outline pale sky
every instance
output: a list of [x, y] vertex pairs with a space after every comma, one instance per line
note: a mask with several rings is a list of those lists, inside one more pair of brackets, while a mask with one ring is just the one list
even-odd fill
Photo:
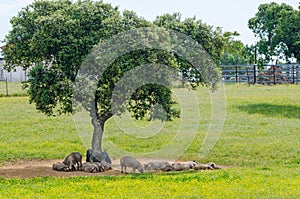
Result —
[[[119, 6], [121, 12], [125, 9], [136, 11], [135, 12], [140, 16], [144, 17], [145, 19], [153, 21], [158, 16], [167, 13], [179, 12], [182, 13], [183, 18], [196, 16], [196, 17], [209, 25], [222, 27], [224, 31], [238, 31], [241, 35], [240, 40], [247, 44], [253, 44], [255, 40], [252, 32], [248, 28], [247, 24], [248, 20], [254, 16], [257, 11], [260, 4], [273, 2], [282, 3], [286, 3], [297, 9], [299, 4], [299, 0], [244, 0], [246, 1], [238, 0], [228, 0], [224, 1], [220, 0], [150, 0], [146, 1], [136, 0], [104, 0], [104, 2], [110, 3], [115, 6]], [[12, 17], [17, 15], [18, 11], [23, 7], [24, 7], [35, 0], [0, 0], [0, 22], [1, 26], [0, 31], [0, 40], [1, 42], [11, 28], [9, 21]], [[0, 46], [4, 43], [0, 42]]]

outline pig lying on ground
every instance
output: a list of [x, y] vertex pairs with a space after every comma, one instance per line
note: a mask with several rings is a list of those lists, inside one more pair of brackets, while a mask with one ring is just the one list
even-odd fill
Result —
[[174, 169], [174, 167], [170, 165], [168, 165], [160, 169], [161, 171], [166, 172], [173, 171]]
[[168, 162], [150, 162], [146, 164], [144, 164], [144, 169], [147, 170], [154, 170], [156, 171], [161, 170], [167, 167], [168, 166], [170, 166], [170, 163]]
[[127, 167], [131, 167], [133, 171], [134, 174], [136, 170], [136, 168], [139, 172], [143, 173], [144, 171], [144, 169], [141, 163], [136, 159], [132, 157], [128, 156], [125, 156], [120, 159], [121, 171], [122, 173], [126, 173], [126, 169]]
[[173, 169], [174, 167], [173, 171], [180, 171], [189, 170], [190, 168], [190, 166], [186, 164], [177, 163], [173, 163], [175, 164], [172, 164]]
[[100, 162], [87, 162], [83, 164], [83, 171], [88, 172], [94, 173], [107, 171], [108, 170], [112, 169], [111, 165], [108, 163], [104, 162], [100, 163]]
[[82, 170], [86, 172], [95, 173], [99, 172], [99, 168], [98, 165], [97, 165], [93, 163], [87, 162], [83, 164], [82, 169]]
[[69, 171], [69, 170], [68, 166], [60, 162], [55, 162], [57, 163], [53, 163], [52, 168], [53, 170], [60, 171], [65, 171], [65, 172]]
[[192, 161], [190, 161], [181, 163], [181, 164], [186, 165], [191, 169], [193, 169], [193, 168], [198, 166], [198, 162], [194, 160]]
[[193, 168], [196, 170], [213, 170], [220, 169], [220, 167], [219, 167], [214, 163], [211, 162], [211, 163], [199, 165]]
[[[82, 169], [82, 155], [78, 152], [74, 152], [70, 154], [64, 159], [63, 164], [67, 165], [70, 171], [76, 171], [76, 170], [78, 171]], [[77, 168], [75, 167], [77, 164]]]
[[106, 162], [101, 162], [102, 168], [103, 166], [104, 171], [107, 171], [112, 169], [111, 164], [110, 164]]

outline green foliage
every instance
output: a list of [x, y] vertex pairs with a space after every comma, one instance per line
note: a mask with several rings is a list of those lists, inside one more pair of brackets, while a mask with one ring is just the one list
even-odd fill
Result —
[[[217, 64], [219, 64], [223, 46], [222, 36], [220, 28], [215, 28], [204, 23], [200, 20], [198, 20], [194, 17], [195, 18], [189, 18], [182, 20], [180, 13], [174, 13], [172, 14], [166, 14], [161, 16], [157, 16], [156, 20], [154, 22], [155, 25], [180, 32], [189, 36], [203, 46], [203, 47]], [[183, 61], [182, 59], [177, 61]], [[185, 62], [181, 64], [186, 64]]]
[[300, 44], [300, 9], [297, 10], [285, 10], [281, 11], [281, 15], [279, 19], [280, 23], [276, 28], [275, 32], [276, 34], [276, 39], [280, 46], [283, 54], [284, 54], [286, 58], [296, 58], [300, 64], [300, 52], [299, 48]]
[[116, 24], [121, 24], [121, 17], [117, 9], [107, 4], [100, 2], [94, 2], [87, 0], [74, 3], [70, 1], [59, 0], [57, 1], [37, 1], [21, 10], [18, 15], [11, 20], [13, 28], [11, 32], [7, 35], [5, 41], [7, 47], [4, 54], [7, 69], [12, 69], [16, 66], [23, 66], [23, 68], [33, 67], [29, 75], [28, 87], [29, 89], [30, 101], [36, 103], [37, 109], [48, 115], [53, 115], [53, 110], [58, 109], [61, 113], [72, 112], [71, 97], [72, 93], [71, 84], [75, 79], [78, 69], [86, 55], [94, 46], [102, 40], [118, 32], [116, 29], [121, 28]]
[[297, 58], [299, 63], [299, 43], [300, 39], [299, 35], [299, 31], [300, 24], [299, 20], [300, 12], [299, 10], [294, 10], [293, 7], [284, 3], [280, 4], [273, 2], [269, 4], [261, 4], [258, 9], [258, 11], [255, 16], [248, 21], [248, 26], [260, 40], [257, 44], [258, 49], [258, 53], [263, 56], [262, 58], [267, 62], [273, 59], [273, 56], [279, 57], [283, 56], [287, 59], [292, 57], [292, 54]]
[[[53, 112], [59, 110], [58, 113], [63, 113], [72, 112], [71, 100], [72, 94], [71, 85], [74, 81], [80, 65], [85, 57], [91, 49], [102, 41], [117, 33], [135, 28], [153, 26], [151, 23], [137, 16], [134, 12], [126, 10], [121, 16], [118, 9], [102, 2], [95, 2], [88, 0], [75, 2], [58, 0], [59, 1], [37, 1], [21, 10], [18, 15], [11, 20], [13, 28], [11, 32], [7, 35], [5, 41], [7, 45], [4, 56], [7, 62], [7, 69], [12, 69], [19, 64], [25, 68], [33, 66], [29, 75], [28, 88], [31, 102], [36, 104], [37, 109], [48, 115], [56, 114]], [[114, 70], [113, 74], [108, 72], [104, 79], [100, 81], [98, 85], [103, 87], [98, 89], [97, 98], [100, 109], [98, 118], [101, 118], [101, 114], [110, 112], [110, 94], [119, 78], [125, 73], [137, 65], [149, 63], [157, 63], [171, 65], [171, 66], [180, 65], [178, 62], [187, 62], [167, 52], [160, 52], [156, 50], [132, 52], [116, 60], [110, 71]], [[200, 21], [196, 21], [195, 18], [181, 21], [179, 15], [177, 20], [181, 29], [174, 29], [188, 35], [204, 46], [216, 62], [220, 57], [220, 51], [222, 44], [219, 32], [211, 27], [204, 24]], [[168, 118], [175, 116], [171, 108], [172, 100], [169, 104], [166, 100], [162, 106], [166, 108], [168, 114]], [[162, 99], [164, 94], [166, 98], [170, 100], [170, 92], [164, 92], [162, 93], [152, 93]], [[173, 29], [164, 24], [159, 24], [161, 26]], [[108, 88], [103, 94], [104, 87]], [[144, 116], [143, 112], [137, 115]], [[198, 77], [198, 82], [203, 80]], [[104, 95], [107, 99], [101, 99]], [[189, 68], [193, 67], [188, 63]], [[158, 24], [158, 20], [153, 23]], [[132, 110], [138, 110], [133, 107]]]
[[[188, 36], [200, 44], [205, 50], [213, 61], [218, 65], [220, 64], [220, 61], [224, 43], [223, 44], [222, 32], [220, 28], [215, 28], [204, 23], [202, 21], [195, 18], [187, 18], [183, 21], [180, 13], [174, 13], [172, 14], [166, 14], [161, 16], [157, 16], [156, 20], [153, 22], [156, 26], [165, 28], [180, 32]], [[186, 81], [190, 82], [194, 88], [200, 85], [205, 85], [206, 83], [199, 73], [185, 58], [175, 54], [175, 58], [172, 58], [178, 67], [180, 72], [182, 76], [182, 86], [184, 87]]]
[[253, 54], [248, 46], [244, 46], [244, 44], [239, 40], [235, 40], [235, 36], [236, 37], [240, 36], [240, 34], [236, 32], [226, 32], [223, 34], [224, 42], [224, 48], [221, 59], [221, 64], [224, 65], [235, 65], [253, 63]]
[[29, 75], [30, 80], [24, 83], [24, 88], [28, 89], [28, 93], [30, 97], [30, 103], [36, 103], [36, 109], [44, 113], [49, 116], [54, 115], [56, 110], [59, 114], [64, 113], [68, 113], [72, 108], [72, 104], [71, 99], [72, 91], [70, 87], [71, 83], [69, 79], [68, 79], [62, 74], [57, 66], [52, 65], [50, 69], [41, 64], [37, 64], [35, 67], [30, 70]]
[[[168, 24], [160, 23], [160, 17], [153, 24], [137, 16], [134, 12], [125, 10], [122, 14], [117, 9], [101, 1], [84, 0], [75, 2], [68, 0], [58, 0], [54, 1], [36, 1], [24, 8], [11, 20], [12, 28], [5, 40], [6, 46], [4, 54], [7, 69], [11, 70], [20, 65], [25, 69], [32, 67], [29, 75], [29, 79], [26, 85], [30, 98], [30, 102], [35, 104], [37, 109], [47, 115], [53, 115], [73, 112], [72, 104], [73, 90], [73, 85], [80, 66], [89, 53], [91, 49], [116, 34], [141, 27], [152, 27], [156, 26], [171, 28]], [[171, 52], [162, 51], [158, 49], [143, 49], [132, 52], [126, 53], [113, 62], [98, 81], [95, 96], [88, 101], [89, 106], [84, 106], [93, 118], [94, 132], [99, 140], [103, 132], [104, 123], [113, 116], [111, 96], [117, 83], [124, 74], [137, 66], [154, 63], [159, 64], [165, 64], [179, 70], [184, 68], [186, 77], [192, 76], [193, 86], [208, 85], [212, 82], [205, 81], [190, 63]], [[159, 113], [156, 119], [169, 120], [180, 115], [173, 108], [174, 103], [171, 97], [171, 90], [158, 84], [149, 84], [135, 91], [128, 108], [136, 119], [140, 119], [151, 114], [151, 110]], [[179, 14], [170, 19], [171, 23], [178, 23], [179, 29], [174, 29], [190, 36], [203, 46], [215, 62], [219, 62], [222, 46], [221, 29], [214, 29], [193, 18], [181, 21]], [[161, 33], [152, 32], [153, 35], [144, 35], [146, 44], [150, 37], [159, 37]], [[153, 108], [158, 102], [166, 113], [166, 118], [162, 115], [160, 110]], [[121, 112], [125, 110], [124, 106], [125, 101], [116, 112]], [[134, 35], [128, 39], [134, 43]], [[213, 74], [219, 75], [215, 67]], [[111, 46], [117, 50], [118, 46]]]

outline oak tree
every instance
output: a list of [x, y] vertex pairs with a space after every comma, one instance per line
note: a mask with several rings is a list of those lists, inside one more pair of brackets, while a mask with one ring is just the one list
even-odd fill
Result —
[[[63, 0], [52, 1], [42, 0], [33, 3], [22, 9], [16, 16], [11, 19], [12, 29], [5, 38], [6, 48], [4, 54], [7, 69], [12, 70], [17, 66], [21, 66], [25, 69], [30, 69], [29, 79], [26, 83], [31, 103], [35, 103], [37, 109], [49, 116], [74, 112], [74, 107], [72, 101], [74, 94], [73, 86], [81, 66], [83, 62], [91, 56], [91, 50], [116, 34], [142, 27], [152, 27], [156, 26], [166, 27], [165, 23], [159, 23], [159, 18], [153, 23], [139, 17], [132, 11], [119, 12], [118, 8], [100, 1], [84, 0], [79, 1]], [[122, 76], [136, 67], [147, 64], [164, 64], [178, 70], [183, 67], [194, 70], [193, 66], [178, 55], [164, 50], [143, 48], [135, 51], [125, 53], [115, 59], [101, 75], [96, 83], [97, 87], [89, 103], [82, 106], [90, 112], [94, 128], [92, 144], [92, 152], [91, 161], [103, 158], [102, 144], [105, 122], [115, 114], [119, 114], [128, 109], [136, 119], [141, 119], [150, 115], [151, 111], [157, 112], [158, 119], [169, 120], [175, 117], [179, 117], [179, 112], [173, 108], [174, 103], [170, 87], [153, 83], [145, 84], [133, 91], [129, 100], [123, 100], [115, 108], [112, 95]], [[219, 61], [222, 45], [220, 32], [194, 19], [188, 19], [184, 21], [178, 19], [179, 32], [189, 35], [203, 46], [217, 63]], [[215, 87], [199, 74], [195, 77], [191, 78], [196, 85], [202, 84]], [[206, 70], [213, 73], [215, 77], [214, 82], [218, 79], [218, 70], [212, 65]], [[158, 34], [169, 34], [162, 31], [162, 33], [154, 33], [150, 37], [158, 37]], [[128, 44], [134, 41], [134, 37], [128, 37]], [[161, 75], [161, 80], [167, 82], [167, 76]], [[153, 109], [157, 103], [163, 108]], [[147, 44], [147, 35], [143, 35], [143, 36]], [[74, 89], [84, 91], [84, 87]], [[177, 19], [171, 19], [172, 23]], [[163, 110], [166, 114], [160, 114]], [[153, 76], [157, 75], [154, 70]], [[115, 47], [115, 51], [119, 50]], [[111, 110], [116, 108], [116, 111]]]

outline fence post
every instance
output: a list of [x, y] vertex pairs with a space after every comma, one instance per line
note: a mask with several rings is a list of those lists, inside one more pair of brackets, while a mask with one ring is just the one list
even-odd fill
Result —
[[8, 78], [6, 76], [6, 82], [5, 80], [6, 84], [6, 96], [8, 96]]
[[250, 82], [249, 71], [247, 67], [247, 71], [245, 72], [247, 72], [247, 76], [248, 86], [250, 86]]
[[300, 69], [299, 71], [300, 67], [300, 66], [296, 66], [296, 84], [299, 84], [300, 80]]
[[275, 86], [276, 82], [276, 69], [274, 65], [273, 67], [273, 83]]
[[256, 76], [256, 64], [254, 64], [254, 68], [253, 69], [254, 73], [254, 77], [253, 84], [256, 84], [257, 79]]
[[238, 66], [236, 64], [236, 83], [238, 83]]
[[295, 84], [295, 68], [293, 64], [292, 69], [292, 84]]

